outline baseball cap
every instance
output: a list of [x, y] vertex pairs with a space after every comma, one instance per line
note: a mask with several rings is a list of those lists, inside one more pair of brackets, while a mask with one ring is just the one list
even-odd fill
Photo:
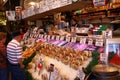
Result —
[[12, 34], [13, 38], [22, 34], [20, 32], [18, 29], [16, 32], [15, 30]]

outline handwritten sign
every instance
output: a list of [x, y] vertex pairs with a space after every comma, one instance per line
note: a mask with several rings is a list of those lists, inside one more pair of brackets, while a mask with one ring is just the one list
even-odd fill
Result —
[[62, 36], [61, 35], [60, 40], [64, 40], [64, 36]]
[[44, 35], [44, 39], [47, 39], [47, 35]]
[[88, 45], [93, 45], [93, 39], [89, 38], [91, 39], [88, 39]]
[[70, 37], [66, 37], [66, 41], [69, 42], [70, 42], [71, 37], [70, 39]]
[[55, 35], [52, 35], [51, 39], [54, 40], [55, 39]]
[[50, 40], [50, 35], [48, 35], [47, 39]]
[[56, 36], [56, 40], [59, 40], [60, 36]]
[[84, 37], [80, 38], [80, 42], [81, 44], [85, 44], [86, 42], [86, 38], [82, 38]]
[[104, 43], [103, 39], [96, 39], [95, 45], [98, 46], [103, 46], [103, 42]]
[[72, 37], [71, 40], [71, 42], [76, 42], [77, 37], [76, 39], [76, 37]]

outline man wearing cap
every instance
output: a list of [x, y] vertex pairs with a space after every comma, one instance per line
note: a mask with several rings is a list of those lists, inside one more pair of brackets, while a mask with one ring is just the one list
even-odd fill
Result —
[[8, 66], [11, 73], [12, 80], [25, 80], [25, 74], [24, 69], [23, 71], [24, 65], [22, 63], [23, 60], [22, 55], [22, 47], [20, 43], [22, 39], [22, 36], [19, 30], [14, 32], [13, 33], [13, 39], [8, 43], [7, 48], [7, 56], [9, 64]]

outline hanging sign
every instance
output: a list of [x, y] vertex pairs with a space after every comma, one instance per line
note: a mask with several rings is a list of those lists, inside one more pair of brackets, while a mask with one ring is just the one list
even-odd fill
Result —
[[103, 39], [96, 39], [95, 45], [98, 46], [103, 46], [103, 42], [104, 43]]
[[106, 0], [93, 0], [93, 5], [96, 6], [105, 6], [106, 4]]
[[86, 38], [80, 38], [80, 44], [86, 44]]

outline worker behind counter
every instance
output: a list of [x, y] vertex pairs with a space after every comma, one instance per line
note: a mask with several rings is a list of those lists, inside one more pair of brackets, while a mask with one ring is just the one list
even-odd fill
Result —
[[72, 18], [70, 22], [70, 26], [71, 26], [70, 30], [72, 33], [74, 37], [76, 34], [76, 30], [79, 26], [79, 25], [76, 19]]
[[55, 23], [58, 30], [64, 29], [66, 25], [66, 23], [64, 19], [62, 18], [60, 19], [56, 19]]

